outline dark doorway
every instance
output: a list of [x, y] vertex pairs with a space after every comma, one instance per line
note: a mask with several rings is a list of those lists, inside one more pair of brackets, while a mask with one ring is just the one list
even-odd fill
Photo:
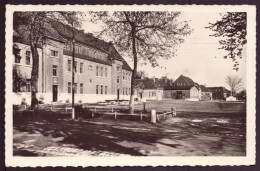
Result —
[[58, 89], [58, 85], [53, 85], [53, 102], [57, 102]]
[[117, 100], [119, 100], [119, 95], [120, 91], [121, 90], [117, 89]]
[[139, 96], [141, 100], [142, 98], [142, 93], [139, 93]]
[[183, 96], [182, 91], [177, 91], [177, 99], [182, 99]]

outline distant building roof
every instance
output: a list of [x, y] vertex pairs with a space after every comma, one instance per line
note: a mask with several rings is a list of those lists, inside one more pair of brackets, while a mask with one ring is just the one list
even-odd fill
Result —
[[166, 86], [165, 85], [164, 90], [189, 90], [193, 87], [195, 86], [189, 86], [191, 85], [187, 86]]
[[174, 83], [175, 86], [176, 84], [175, 83], [185, 83], [185, 86], [188, 86], [195, 85], [195, 82], [191, 79], [188, 77], [181, 75], [178, 77], [179, 78], [175, 80]]
[[203, 85], [199, 85], [200, 88], [202, 92], [209, 92], [210, 90], [206, 87]]

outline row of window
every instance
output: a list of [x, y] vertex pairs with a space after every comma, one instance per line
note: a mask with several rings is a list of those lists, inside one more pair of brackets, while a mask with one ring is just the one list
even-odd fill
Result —
[[156, 92], [149, 92], [149, 97], [151, 97], [156, 96]]
[[108, 87], [106, 86], [100, 85], [96, 85], [96, 94], [107, 94], [108, 92]]
[[[83, 73], [84, 68], [83, 67], [83, 63], [80, 63], [79, 66], [79, 71], [78, 69], [77, 65], [78, 67], [78, 62], [76, 61], [74, 61], [74, 70], [77, 74], [77, 72], [82, 73]], [[70, 73], [72, 70], [72, 60], [68, 60], [68, 66], [67, 64], [68, 68], [67, 68]]]
[[131, 79], [131, 74], [129, 73], [122, 72], [124, 73], [121, 75], [123, 75], [122, 78], [123, 80], [127, 80], [130, 81]]
[[[102, 67], [96, 66], [96, 76], [107, 77], [108, 77], [108, 69], [106, 67]], [[77, 74], [77, 72], [82, 73], [84, 72], [84, 64], [82, 63], [79, 64], [79, 72], [78, 70], [78, 66], [77, 68], [78, 63], [76, 60], [74, 63], [74, 70]], [[72, 60], [69, 59], [68, 62], [68, 68], [67, 68], [70, 73], [72, 69]], [[92, 65], [88, 65], [90, 66], [88, 68], [91, 72], [93, 68], [92, 69]]]
[[130, 95], [131, 94], [130, 91], [131, 93], [131, 89], [129, 88], [128, 88], [123, 87], [123, 95]]
[[186, 84], [187, 83], [178, 82], [173, 84], [176, 86], [185, 86]]
[[[25, 55], [26, 57], [26, 63], [25, 61], [26, 65], [31, 65], [31, 52], [30, 51], [26, 51]], [[15, 55], [15, 63], [19, 63], [17, 64], [21, 63], [21, 56], [19, 55]], [[54, 57], [58, 57], [58, 51], [51, 50], [51, 56]]]
[[[72, 83], [70, 82], [68, 82], [68, 93], [71, 93], [72, 91]], [[78, 84], [77, 83], [74, 83], [74, 92], [76, 95], [78, 88]], [[78, 93], [83, 94], [83, 84], [81, 83], [79, 84], [80, 86], [80, 92]]]
[[[26, 65], [31, 65], [31, 52], [30, 51], [26, 51]], [[15, 55], [15, 63], [21, 63], [21, 56], [19, 55]]]
[[[83, 54], [85, 55], [99, 59], [105, 58], [105, 54], [99, 51], [92, 49], [76, 44], [75, 45], [75, 53]], [[66, 49], [70, 51], [74, 50], [73, 49], [72, 44], [73, 43], [67, 42], [64, 47], [64, 49]]]
[[[108, 76], [108, 72], [107, 68], [103, 68], [103, 67], [96, 66], [96, 76], [99, 76], [104, 77], [102, 76], [107, 77]], [[100, 69], [99, 70], [99, 68], [100, 68]]]

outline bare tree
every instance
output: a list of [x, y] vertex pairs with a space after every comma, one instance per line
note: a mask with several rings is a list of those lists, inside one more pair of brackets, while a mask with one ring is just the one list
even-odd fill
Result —
[[231, 92], [231, 96], [233, 96], [241, 89], [242, 83], [242, 78], [240, 78], [237, 76], [229, 76], [231, 75], [227, 76], [225, 80], [226, 84], [230, 87]]
[[218, 37], [222, 37], [225, 39], [220, 40], [219, 43], [221, 45], [220, 49], [224, 49], [224, 50], [228, 51], [228, 54], [224, 56], [225, 60], [226, 58], [230, 58], [233, 60], [234, 64], [233, 69], [235, 70], [239, 70], [238, 66], [239, 64], [237, 60], [238, 58], [242, 58], [242, 52], [244, 44], [246, 44], [247, 40], [246, 39], [247, 29], [246, 31], [247, 20], [246, 18], [247, 16], [245, 12], [229, 12], [225, 13], [221, 13], [222, 17], [221, 20], [217, 21], [214, 23], [209, 23], [210, 27], [205, 27], [217, 32], [210, 36]]
[[131, 88], [131, 94], [129, 108], [130, 113], [132, 114], [134, 110], [134, 83], [136, 75], [137, 69], [137, 63], [143, 62], [145, 64], [149, 61], [153, 67], [159, 66], [158, 65], [157, 59], [161, 58], [168, 59], [174, 56], [176, 51], [175, 47], [184, 41], [183, 37], [191, 33], [191, 29], [186, 21], [178, 22], [177, 20], [181, 13], [179, 12], [163, 12], [135, 11], [116, 11], [112, 12], [91, 12], [93, 22], [98, 21], [102, 21], [104, 25], [101, 35], [108, 37], [113, 40], [113, 42], [117, 47], [122, 54], [126, 54], [132, 58], [134, 64], [132, 73]]

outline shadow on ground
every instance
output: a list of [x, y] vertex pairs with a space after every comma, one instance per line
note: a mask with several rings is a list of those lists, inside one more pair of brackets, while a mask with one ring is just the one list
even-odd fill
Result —
[[[145, 145], [149, 145], [156, 142], [158, 139], [162, 138], [166, 135], [157, 127], [145, 122], [141, 123], [142, 131], [135, 129], [129, 129], [123, 126], [127, 124], [129, 128], [129, 123], [121, 123], [123, 122], [127, 122], [129, 121], [116, 120], [116, 121], [107, 119], [106, 123], [97, 121], [100, 119], [94, 119], [90, 120], [86, 119], [79, 119], [72, 121], [69, 117], [65, 117], [61, 118], [54, 115], [37, 115], [33, 116], [30, 114], [26, 115], [16, 114], [14, 117], [14, 129], [21, 132], [26, 132], [32, 134], [39, 133], [46, 137], [57, 138], [62, 138], [57, 142], [63, 144], [72, 144], [83, 150], [100, 151], [114, 152], [116, 153], [127, 154], [135, 156], [141, 156], [145, 154], [140, 153], [138, 149], [130, 148], [120, 145], [120, 142], [130, 142], [140, 143]], [[14, 153], [14, 155], [35, 156], [35, 153], [17, 150]], [[140, 121], [139, 123], [131, 121], [131, 126], [134, 128], [140, 128]], [[151, 131], [146, 135], [144, 129], [148, 130], [152, 127], [154, 128], [152, 132]], [[36, 145], [40, 146], [40, 142]], [[114, 122], [118, 122], [118, 125]]]

